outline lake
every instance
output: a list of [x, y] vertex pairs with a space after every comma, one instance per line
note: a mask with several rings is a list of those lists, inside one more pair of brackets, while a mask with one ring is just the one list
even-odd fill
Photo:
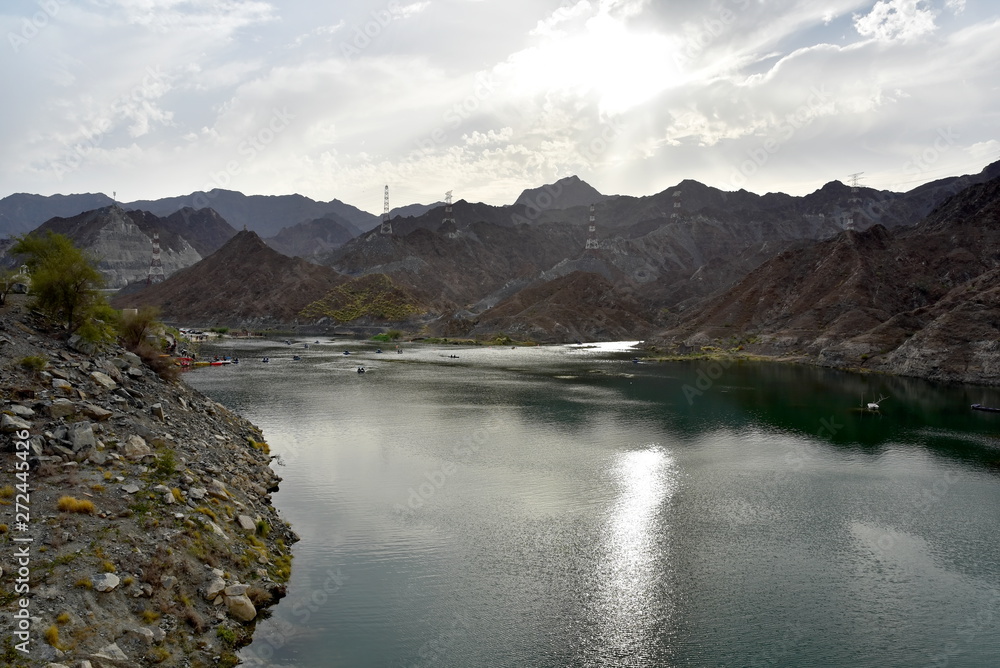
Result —
[[[1000, 406], [1000, 390], [782, 364], [691, 362], [633, 364], [628, 344], [523, 348], [403, 344], [402, 355], [391, 345], [323, 338], [294, 341], [224, 341], [204, 353], [237, 354], [241, 364], [187, 372], [186, 381], [262, 427], [284, 481], [273, 502], [299, 535], [289, 592], [241, 654], [247, 665], [292, 667], [821, 666], [995, 666], [1000, 651], [1000, 415], [969, 410], [972, 403]], [[880, 413], [864, 412], [859, 406], [882, 397]]]

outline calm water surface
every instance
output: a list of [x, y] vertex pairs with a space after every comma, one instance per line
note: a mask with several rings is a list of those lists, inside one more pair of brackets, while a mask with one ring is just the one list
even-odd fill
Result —
[[[216, 350], [242, 357], [239, 366], [193, 370], [187, 382], [244, 415], [264, 430], [284, 481], [273, 500], [299, 535], [289, 593], [242, 654], [248, 665], [309, 667], [802, 666], [995, 666], [1000, 656], [1000, 416], [969, 411], [969, 403], [1000, 404], [997, 390], [835, 372], [791, 365], [631, 364], [632, 352], [616, 347], [468, 348], [405, 345], [404, 354], [375, 353], [376, 344], [312, 339], [289, 346], [274, 342], [238, 342]], [[862, 413], [858, 405], [886, 394], [881, 415]]]

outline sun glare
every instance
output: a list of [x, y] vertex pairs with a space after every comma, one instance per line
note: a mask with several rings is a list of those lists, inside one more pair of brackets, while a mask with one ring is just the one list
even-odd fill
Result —
[[545, 34], [542, 43], [513, 55], [508, 61], [512, 71], [513, 85], [523, 93], [532, 94], [548, 91], [559, 91], [597, 98], [602, 113], [617, 114], [638, 106], [659, 93], [681, 82], [682, 77], [672, 56], [674, 46], [667, 37], [650, 32], [638, 32], [629, 28], [620, 20], [606, 14], [590, 18], [576, 30]]

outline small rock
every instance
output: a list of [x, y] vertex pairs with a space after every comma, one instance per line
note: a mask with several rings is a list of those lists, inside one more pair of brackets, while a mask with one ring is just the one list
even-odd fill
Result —
[[120, 578], [113, 573], [104, 573], [94, 578], [93, 584], [94, 589], [100, 592], [109, 592], [115, 589], [120, 583]]
[[149, 644], [152, 644], [154, 641], [154, 634], [152, 630], [147, 628], [142, 627], [138, 627], [129, 629], [130, 632], [135, 634], [144, 640]]
[[191, 499], [198, 501], [203, 500], [207, 494], [207, 490], [204, 488], [197, 487], [189, 489], [188, 494]]
[[212, 520], [208, 520], [208, 522], [212, 528], [214, 533], [224, 539], [228, 541], [229, 539], [228, 535], [223, 531], [221, 527]]
[[170, 590], [177, 584], [178, 578], [172, 575], [162, 575], [160, 581], [161, 579], [161, 584], [165, 589]]
[[78, 663], [77, 668], [93, 668], [93, 664], [88, 660], [82, 660]]
[[157, 628], [152, 629], [153, 635], [153, 639], [155, 643], [161, 643], [166, 637], [166, 632], [161, 628], [157, 627]]
[[129, 494], [134, 494], [138, 492], [140, 488], [137, 484], [132, 483], [122, 486], [122, 490]]
[[99, 421], [104, 421], [108, 419], [114, 414], [110, 411], [90, 403], [82, 403], [79, 407], [83, 414], [92, 419]]
[[4, 433], [12, 433], [24, 430], [30, 431], [32, 427], [31, 423], [21, 418], [11, 415], [5, 413], [0, 420], [0, 430]]
[[161, 420], [165, 419], [165, 414], [161, 403], [156, 403], [151, 406], [151, 412], [154, 417]]
[[237, 515], [237, 521], [242, 530], [249, 531], [256, 531], [256, 523], [249, 516], [245, 515]]
[[22, 418], [30, 418], [35, 415], [35, 411], [29, 407], [18, 404], [13, 404], [7, 408], [13, 415]]
[[253, 620], [256, 616], [257, 612], [251, 600], [245, 595], [230, 597], [226, 597], [226, 603], [229, 614], [238, 620], [246, 622]]
[[94, 449], [89, 455], [87, 459], [93, 464], [97, 466], [102, 466], [106, 464], [109, 459], [108, 453]]
[[126, 352], [121, 356], [127, 364], [127, 366], [134, 367], [140, 367], [142, 364], [141, 358], [137, 354], [130, 352]]
[[217, 479], [213, 479], [209, 485], [208, 494], [214, 497], [222, 499], [229, 499], [229, 494], [224, 483], [223, 483]]
[[127, 666], [131, 665], [127, 656], [115, 643], [106, 646], [90, 657], [97, 660], [100, 665], [106, 661], [113, 662], [113, 665], [118, 665]]
[[94, 371], [90, 373], [90, 377], [95, 383], [108, 390], [113, 390], [119, 386], [111, 377], [104, 373], [99, 371]]
[[57, 391], [61, 392], [68, 393], [72, 392], [72, 385], [67, 381], [63, 379], [59, 378], [55, 378], [52, 382], [52, 388]]
[[49, 417], [55, 418], [68, 417], [76, 412], [77, 409], [74, 403], [68, 399], [62, 398], [57, 399], [53, 399], [51, 404], [48, 405]]

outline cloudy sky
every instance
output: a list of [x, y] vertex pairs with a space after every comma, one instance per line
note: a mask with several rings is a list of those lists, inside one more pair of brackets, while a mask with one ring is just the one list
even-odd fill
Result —
[[298, 0], [5, 0], [0, 11], [3, 35], [0, 197], [12, 193], [117, 192], [121, 201], [179, 195], [220, 186], [252, 194], [300, 193], [322, 201], [337, 198], [379, 214], [384, 184], [390, 184], [393, 206], [439, 200], [451, 189], [457, 199], [511, 204], [521, 190], [576, 174], [606, 194], [652, 195], [688, 177], [722, 189], [804, 194], [860, 171], [863, 185], [901, 191], [942, 176], [977, 172], [1000, 157], [1000, 4], [990, 0], [564, 0], [343, 0], [326, 4]]

